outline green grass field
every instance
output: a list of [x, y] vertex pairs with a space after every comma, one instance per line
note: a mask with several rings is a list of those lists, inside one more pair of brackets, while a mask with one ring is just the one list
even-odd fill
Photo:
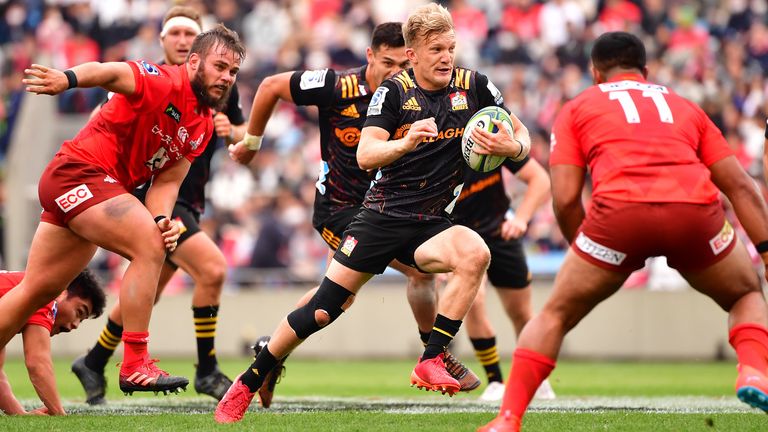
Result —
[[[177, 431], [181, 430], [264, 431], [472, 431], [493, 418], [497, 411], [497, 405], [476, 401], [481, 389], [451, 398], [409, 387], [408, 377], [413, 364], [409, 361], [365, 361], [343, 362], [296, 360], [288, 361], [286, 375], [278, 386], [272, 408], [264, 411], [255, 401], [243, 422], [235, 425], [217, 425], [213, 420], [214, 399], [196, 395], [191, 385], [186, 393], [167, 396], [137, 393], [133, 396], [123, 396], [117, 387], [117, 367], [109, 371], [109, 405], [101, 407], [89, 407], [83, 403], [83, 393], [69, 367], [69, 361], [57, 361], [56, 366], [59, 388], [70, 416], [62, 418], [38, 417], [7, 417], [0, 419], [0, 431]], [[733, 395], [735, 368], [733, 363], [609, 363], [561, 362], [551, 378], [559, 399], [534, 403], [524, 422], [526, 431], [768, 431], [768, 416], [741, 404]], [[18, 397], [31, 407], [39, 405], [21, 360], [9, 360], [6, 369]], [[173, 361], [165, 359], [159, 366], [176, 374], [192, 376], [193, 368], [190, 361]], [[221, 367], [233, 377], [248, 365], [248, 359], [223, 361]], [[479, 364], [469, 363], [474, 370], [481, 371]]]

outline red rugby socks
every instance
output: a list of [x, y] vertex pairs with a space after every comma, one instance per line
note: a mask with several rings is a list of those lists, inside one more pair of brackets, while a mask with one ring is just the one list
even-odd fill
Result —
[[739, 364], [750, 366], [765, 374], [768, 374], [768, 329], [761, 325], [754, 323], [745, 323], [734, 326], [729, 333], [729, 341], [736, 352]]
[[514, 353], [511, 371], [506, 384], [506, 388], [500, 411], [500, 416], [508, 413], [521, 420], [528, 406], [540, 384], [549, 376], [556, 364], [555, 360], [549, 358], [537, 352], [522, 348], [517, 348]]
[[130, 332], [124, 331], [122, 337], [124, 344], [124, 358], [121, 370], [132, 370], [142, 365], [148, 356], [148, 332]]

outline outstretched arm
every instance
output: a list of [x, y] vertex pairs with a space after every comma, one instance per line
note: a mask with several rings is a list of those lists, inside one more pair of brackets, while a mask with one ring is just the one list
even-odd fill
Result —
[[286, 72], [265, 78], [259, 86], [254, 98], [245, 135], [242, 140], [229, 146], [230, 158], [242, 164], [249, 164], [259, 149], [266, 125], [275, 107], [279, 100], [293, 102], [290, 89], [290, 80], [293, 72]]
[[74, 82], [62, 71], [41, 65], [33, 64], [24, 72], [32, 77], [21, 80], [26, 86], [26, 91], [38, 94], [56, 95], [68, 89], [76, 80], [76, 87], [86, 88], [93, 87], [101, 87], [109, 91], [126, 95], [132, 95], [135, 90], [135, 78], [130, 66], [123, 62], [110, 62], [106, 63], [88, 62], [69, 69], [74, 77]]
[[40, 399], [47, 409], [47, 413], [51, 415], [66, 415], [58, 392], [51, 358], [50, 341], [50, 332], [46, 328], [39, 325], [26, 325], [22, 330], [25, 362], [29, 377]]

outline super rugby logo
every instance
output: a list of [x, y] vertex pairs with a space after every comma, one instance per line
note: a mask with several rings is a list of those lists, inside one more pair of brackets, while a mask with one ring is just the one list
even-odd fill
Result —
[[625, 260], [626, 254], [612, 249], [595, 242], [581, 232], [578, 236], [575, 243], [580, 250], [596, 259], [613, 265], [618, 266]]
[[93, 197], [93, 195], [85, 183], [73, 188], [73, 189], [58, 197], [55, 201], [59, 208], [65, 213], [67, 213], [84, 202]]
[[715, 256], [722, 252], [730, 245], [734, 238], [734, 231], [732, 227], [728, 221], [725, 221], [724, 225], [721, 230], [716, 236], [709, 240], [709, 244]]
[[160, 73], [158, 69], [155, 66], [144, 61], [141, 61], [141, 64], [148, 74], [153, 75], [159, 75]]
[[164, 113], [176, 121], [176, 123], [179, 123], [181, 119], [181, 113], [173, 104], [169, 103], [167, 107], [165, 108]]

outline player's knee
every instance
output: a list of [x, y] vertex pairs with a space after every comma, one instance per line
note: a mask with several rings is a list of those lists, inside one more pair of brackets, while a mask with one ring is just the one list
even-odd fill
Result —
[[202, 267], [198, 277], [199, 278], [196, 282], [203, 286], [213, 289], [218, 289], [220, 290], [224, 283], [227, 271], [226, 265], [221, 265], [217, 262], [209, 262]]
[[287, 320], [289, 325], [300, 339], [304, 339], [335, 321], [345, 310], [344, 306], [348, 306], [350, 298], [354, 298], [354, 294], [327, 278], [325, 278], [317, 291], [307, 304], [295, 310], [288, 315]]
[[470, 247], [461, 248], [459, 252], [459, 261], [457, 266], [458, 268], [469, 272], [478, 273], [482, 273], [486, 271], [489, 265], [491, 257], [489, 249], [482, 241], [478, 243], [475, 243]]

